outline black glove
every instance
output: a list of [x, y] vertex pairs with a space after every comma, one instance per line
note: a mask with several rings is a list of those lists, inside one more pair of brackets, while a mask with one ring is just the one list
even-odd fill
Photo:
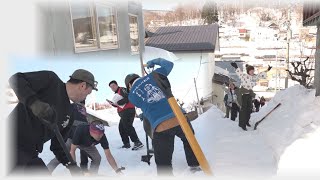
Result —
[[138, 115], [138, 117], [142, 122], [144, 120], [143, 113], [142, 113]]
[[270, 71], [272, 68], [272, 66], [268, 65], [268, 67], [267, 71]]
[[125, 167], [120, 167], [122, 168], [118, 168], [115, 172], [118, 174], [123, 174], [122, 171], [123, 170], [125, 170]]
[[231, 65], [232, 66], [236, 69], [238, 68], [238, 65], [234, 62], [232, 62]]
[[62, 164], [65, 166], [68, 166], [70, 163], [71, 165], [71, 163], [64, 152], [63, 153], [59, 153], [59, 155], [56, 155], [57, 160]]
[[42, 121], [47, 124], [52, 125], [56, 124], [55, 113], [55, 112], [51, 106], [47, 103], [43, 102], [39, 100], [35, 100], [30, 106], [30, 108], [33, 114]]
[[69, 163], [65, 164], [66, 167], [70, 172], [73, 176], [78, 175], [82, 175], [82, 171], [80, 167], [78, 167], [76, 163], [72, 162], [74, 163]]

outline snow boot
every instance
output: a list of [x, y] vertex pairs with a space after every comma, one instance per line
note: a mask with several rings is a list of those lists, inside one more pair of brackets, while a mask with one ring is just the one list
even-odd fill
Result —
[[247, 128], [245, 127], [240, 127], [245, 131], [247, 131]]
[[250, 127], [252, 126], [248, 123], [247, 122], [246, 126]]
[[135, 142], [134, 141], [134, 145], [132, 149], [134, 151], [139, 149], [143, 147], [144, 145], [139, 141]]
[[189, 169], [191, 173], [195, 173], [203, 170], [198, 166], [193, 166], [195, 167], [190, 167], [190, 169]]
[[131, 147], [130, 143], [126, 143], [128, 144], [124, 144], [121, 148], [129, 149]]

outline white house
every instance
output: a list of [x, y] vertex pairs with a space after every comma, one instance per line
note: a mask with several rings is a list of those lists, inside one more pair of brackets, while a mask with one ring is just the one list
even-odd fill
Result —
[[[195, 84], [197, 88], [199, 99], [207, 100], [208, 102], [212, 102], [212, 94], [213, 90], [212, 83], [212, 78], [214, 74], [215, 58], [215, 53], [220, 50], [219, 39], [219, 28], [217, 24], [211, 24], [213, 25], [189, 26], [181, 26], [161, 27], [154, 29], [152, 31], [147, 31], [145, 45], [148, 46], [164, 49], [173, 53], [180, 59], [175, 62], [175, 67], [172, 73], [177, 77], [175, 80], [180, 82], [182, 88], [175, 86], [177, 88], [172, 90], [180, 93], [179, 99], [186, 101], [192, 101], [197, 100], [195, 92]], [[186, 84], [189, 85], [188, 88], [184, 88]]]

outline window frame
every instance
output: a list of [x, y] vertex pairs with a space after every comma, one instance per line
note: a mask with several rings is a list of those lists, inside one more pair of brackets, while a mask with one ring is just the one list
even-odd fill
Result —
[[[129, 23], [129, 29], [130, 45], [130, 49], [131, 55], [139, 55], [140, 53], [140, 47], [141, 49], [140, 44], [140, 39], [139, 28], [138, 15], [130, 13], [128, 13]], [[138, 44], [139, 42], [138, 47], [138, 51], [132, 51], [131, 46], [131, 41], [130, 32], [131, 34], [130, 29], [130, 16], [136, 17], [137, 18], [137, 22], [138, 36]]]
[[99, 23], [97, 14], [97, 10], [96, 5], [99, 4], [109, 7], [111, 7], [112, 10], [114, 14], [115, 18], [116, 29], [117, 43], [117, 47], [111, 48], [101, 47], [100, 36], [100, 30], [101, 29], [97, 28], [98, 38], [99, 38], [98, 45], [100, 50], [108, 50], [119, 49], [120, 47], [119, 33], [118, 26], [118, 15], [116, 7], [113, 3], [109, 2], [99, 1], [95, 1], [94, 3], [95, 17], [96, 21], [96, 25], [99, 27]]
[[[73, 18], [72, 13], [72, 9], [70, 0], [68, 1], [69, 7], [69, 12], [71, 21], [71, 25], [73, 41], [73, 45], [74, 53], [79, 53], [92, 52], [110, 50], [120, 49], [119, 31], [118, 26], [118, 12], [116, 7], [114, 3], [110, 2], [101, 1], [101, 0], [90, 1], [86, 1], [89, 6], [90, 14], [92, 18], [92, 24], [94, 31], [96, 35], [96, 46], [94, 47], [89, 47], [77, 48], [76, 46], [74, 30]], [[112, 48], [102, 47], [101, 48], [100, 38], [100, 34], [99, 23], [97, 13], [97, 4], [103, 5], [111, 8], [114, 14], [115, 18], [116, 29], [117, 43], [117, 47]]]

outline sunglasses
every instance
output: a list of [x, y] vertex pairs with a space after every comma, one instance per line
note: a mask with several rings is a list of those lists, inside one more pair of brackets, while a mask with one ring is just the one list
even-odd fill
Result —
[[94, 84], [93, 84], [86, 82], [87, 84], [88, 85], [92, 87], [92, 89], [97, 89], [98, 83], [97, 81], [94, 81]]

